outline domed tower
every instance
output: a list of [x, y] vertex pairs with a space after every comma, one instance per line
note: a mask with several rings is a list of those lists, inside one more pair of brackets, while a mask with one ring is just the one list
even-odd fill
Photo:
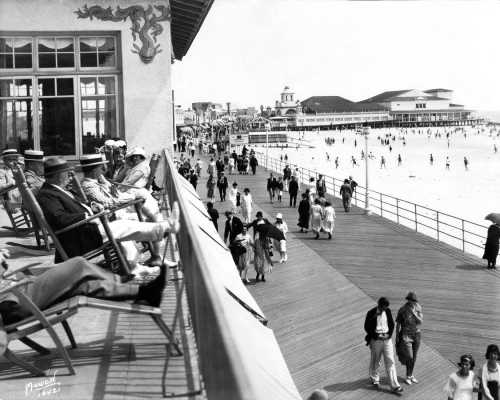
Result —
[[[281, 116], [295, 114], [298, 112], [297, 105], [297, 101], [294, 100], [294, 95], [295, 93], [291, 90], [289, 86], [285, 86], [281, 94], [281, 101], [277, 100], [275, 106], [276, 110], [276, 114]], [[300, 107], [300, 102], [299, 105]]]
[[295, 103], [294, 102], [294, 95], [295, 93], [291, 90], [289, 86], [285, 86], [283, 91], [281, 94], [281, 101], [282, 105], [286, 103], [289, 104]]

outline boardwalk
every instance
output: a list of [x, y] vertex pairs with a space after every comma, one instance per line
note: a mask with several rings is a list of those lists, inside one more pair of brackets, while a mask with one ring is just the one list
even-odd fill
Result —
[[[415, 374], [422, 382], [409, 387], [404, 384], [404, 397], [410, 399], [439, 399], [445, 397], [442, 391], [447, 375], [455, 369], [454, 365], [461, 353], [472, 352], [479, 366], [483, 363], [486, 344], [500, 342], [500, 312], [497, 307], [500, 296], [500, 273], [487, 271], [480, 260], [376, 216], [365, 216], [359, 208], [346, 215], [337, 199], [334, 204], [337, 215], [334, 240], [314, 240], [312, 234], [301, 234], [296, 227], [297, 211], [287, 207], [288, 195], [284, 194], [283, 203], [270, 204], [265, 189], [266, 172], [260, 166], [256, 175], [235, 175], [228, 177], [229, 183], [237, 180], [240, 190], [250, 187], [255, 204], [255, 212], [261, 209], [268, 218], [274, 220], [275, 213], [282, 212], [291, 232], [288, 236], [289, 261], [285, 264], [276, 264], [267, 282], [249, 286], [250, 291], [266, 314], [275, 333], [296, 384], [305, 398], [314, 388], [325, 388], [333, 399], [380, 399], [389, 398], [387, 382], [382, 381], [386, 390], [374, 391], [368, 385], [367, 374], [369, 351], [364, 342], [363, 322], [366, 311], [374, 305], [377, 298], [383, 295], [388, 296], [395, 314], [409, 289], [416, 292], [424, 309], [423, 345], [420, 352]], [[205, 179], [201, 179], [197, 188], [203, 199], [206, 194]], [[228, 203], [216, 202], [215, 207], [221, 212], [229, 208]], [[404, 377], [404, 367], [397, 363], [398, 375]], [[222, 215], [219, 225], [222, 231], [224, 224]]]

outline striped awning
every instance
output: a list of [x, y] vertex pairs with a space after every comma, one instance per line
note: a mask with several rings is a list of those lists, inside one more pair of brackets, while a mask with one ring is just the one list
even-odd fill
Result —
[[171, 26], [171, 32], [173, 52], [176, 59], [181, 60], [186, 54], [190, 47], [211, 7], [214, 0], [170, 0], [172, 17]]

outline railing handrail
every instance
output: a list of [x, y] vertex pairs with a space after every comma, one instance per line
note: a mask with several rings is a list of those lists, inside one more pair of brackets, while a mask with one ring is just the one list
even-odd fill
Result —
[[[441, 242], [440, 234], [460, 241], [462, 245], [461, 248], [464, 253], [466, 244], [482, 249], [484, 245], [468, 241], [468, 235], [483, 239], [485, 235], [469, 230], [474, 228], [487, 229], [487, 226], [473, 221], [467, 220], [439, 210], [371, 189], [368, 189], [368, 196], [371, 203], [369, 209], [373, 212], [378, 210], [381, 217], [388, 213], [396, 216], [396, 222], [402, 225], [400, 219], [414, 223], [415, 231], [419, 231], [419, 227], [424, 227], [436, 233], [436, 239]], [[302, 167], [289, 161], [280, 160], [269, 156], [266, 164], [265, 154], [260, 152], [255, 152], [262, 165], [267, 165], [269, 169], [274, 170], [281, 174], [285, 165], [289, 165], [292, 170], [298, 168], [300, 173], [299, 180], [304, 184], [309, 185], [309, 178], [313, 177], [317, 178], [320, 173], [317, 171]], [[340, 188], [343, 183], [343, 180], [321, 173], [325, 178], [327, 185], [327, 192], [335, 197], [339, 197], [336, 187]], [[356, 205], [360, 202], [364, 204], [364, 197], [367, 189], [359, 184], [353, 194], [353, 198]], [[461, 232], [461, 236], [459, 237], [444, 231], [440, 230], [441, 225]], [[436, 223], [436, 226], [427, 225], [418, 220], [419, 218], [429, 220]], [[431, 214], [435, 214], [435, 218], [419, 211], [425, 210]], [[458, 225], [453, 225], [448, 219], [456, 221]], [[330, 187], [334, 191], [329, 191], [328, 183], [333, 183]], [[388, 199], [395, 201], [395, 204], [385, 201]], [[396, 212], [386, 207], [396, 207]], [[401, 207], [401, 203], [409, 208]], [[401, 212], [409, 214], [403, 216]], [[307, 175], [307, 180], [303, 179]], [[362, 192], [362, 196], [357, 192]], [[440, 219], [444, 216], [445, 220]]]

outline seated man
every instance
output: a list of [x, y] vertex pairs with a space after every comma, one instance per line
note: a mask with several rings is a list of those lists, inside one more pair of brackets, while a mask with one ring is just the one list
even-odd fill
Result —
[[[43, 273], [35, 277], [18, 273], [16, 278], [20, 280], [26, 278], [32, 281], [21, 289], [42, 311], [57, 302], [79, 295], [84, 295], [89, 297], [113, 300], [134, 300], [139, 303], [155, 307], [159, 307], [162, 299], [162, 295], [165, 284], [165, 267], [162, 267], [158, 277], [142, 286], [134, 282], [122, 283], [120, 277], [95, 265], [81, 257], [75, 257], [49, 269]], [[31, 311], [20, 304], [16, 296], [10, 292], [0, 297], [0, 355], [4, 353], [7, 342], [7, 338], [3, 326], [23, 319], [31, 315]], [[5, 259], [9, 254], [4, 250], [0, 250], [0, 264], [5, 265]], [[2, 274], [0, 274], [0, 289], [8, 285], [10, 281], [2, 280]]]
[[19, 190], [15, 187], [16, 185], [11, 168], [16, 164], [20, 162], [20, 155], [16, 149], [7, 149], [2, 152], [1, 157], [4, 164], [3, 168], [0, 168], [0, 191], [6, 191], [5, 194], [6, 199], [12, 207], [19, 208], [22, 202], [21, 196]]
[[[109, 161], [104, 161], [99, 154], [80, 157], [80, 165], [84, 174], [84, 178], [81, 183], [82, 188], [89, 201], [98, 203], [106, 209], [109, 209], [129, 202], [136, 199], [144, 199], [145, 201], [141, 207], [141, 211], [149, 222], [161, 222], [163, 218], [159, 210], [158, 203], [145, 188], [137, 189], [125, 192], [118, 192], [115, 187], [104, 177], [105, 165]], [[153, 242], [152, 257], [147, 263], [154, 266], [158, 266], [162, 263], [160, 255], [160, 242]], [[131, 213], [126, 209], [121, 209], [116, 214], [117, 218], [122, 219], [137, 219], [137, 215], [134, 208]]]
[[[97, 212], [101, 211], [103, 207], [94, 202], [93, 209], [80, 202], [69, 192], [65, 189], [69, 182], [69, 172], [71, 168], [62, 157], [48, 157], [44, 164], [46, 181], [39, 192], [38, 200], [48, 223], [55, 230], [60, 230], [70, 225], [83, 220]], [[179, 212], [178, 207], [173, 207], [172, 214], [168, 221], [155, 223], [126, 220], [117, 220], [110, 222], [110, 228], [115, 239], [120, 242], [124, 250], [124, 256], [135, 268], [131, 273], [136, 274], [148, 273], [148, 268], [137, 264], [138, 252], [133, 241], [160, 241], [170, 232], [176, 233], [179, 229]], [[81, 255], [100, 246], [105, 236], [105, 231], [98, 218], [90, 222], [57, 236], [69, 257]], [[57, 251], [55, 262], [63, 261], [61, 257]]]
[[44, 159], [44, 155], [43, 151], [31, 150], [25, 150], [24, 155], [25, 168], [24, 173], [28, 187], [32, 190], [33, 194], [36, 196], [45, 181], [43, 178], [44, 172], [43, 165]]

